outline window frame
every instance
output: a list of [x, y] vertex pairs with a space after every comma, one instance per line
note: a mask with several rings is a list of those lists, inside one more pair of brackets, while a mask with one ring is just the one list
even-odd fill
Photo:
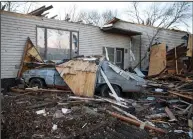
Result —
[[44, 28], [45, 30], [45, 34], [44, 32], [45, 38], [45, 49], [44, 58], [42, 58], [46, 60], [47, 58], [47, 47], [48, 49], [47, 42], [48, 42], [47, 37], [47, 29], [59, 30], [64, 31], [68, 31], [70, 34], [70, 60], [72, 57], [72, 33], [75, 32], [77, 33], [78, 37], [77, 36], [78, 40], [77, 47], [78, 45], [77, 55], [79, 55], [79, 31], [75, 30], [64, 29], [60, 28], [50, 27], [46, 26], [42, 26], [36, 25], [36, 47], [38, 43], [38, 28]]

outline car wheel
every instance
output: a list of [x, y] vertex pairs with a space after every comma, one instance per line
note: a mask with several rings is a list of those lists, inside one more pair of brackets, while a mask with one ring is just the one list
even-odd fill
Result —
[[[100, 95], [104, 97], [110, 97], [109, 93], [112, 93], [109, 88], [108, 85], [106, 85], [106, 84], [102, 86], [100, 90]], [[121, 96], [121, 89], [116, 85], [112, 85], [112, 86], [119, 97]]]
[[45, 84], [43, 80], [38, 78], [34, 78], [30, 81], [29, 85], [31, 88], [34, 87], [38, 86], [36, 87], [40, 88], [44, 88], [45, 86]]

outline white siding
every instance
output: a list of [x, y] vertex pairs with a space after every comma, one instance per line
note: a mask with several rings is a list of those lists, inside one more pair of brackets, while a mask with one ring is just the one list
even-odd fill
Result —
[[[130, 41], [130, 37], [118, 34], [111, 34], [102, 32], [98, 27], [80, 24], [76, 23], [72, 23], [51, 19], [32, 17], [27, 18], [23, 16], [19, 16], [18, 14], [9, 13], [4, 11], [1, 15], [1, 78], [15, 78], [18, 71], [18, 67], [20, 64], [27, 37], [29, 36], [35, 46], [36, 44], [36, 26], [42, 26], [56, 28], [66, 29], [79, 31], [79, 55], [97, 55], [102, 54], [102, 47], [115, 47], [128, 49]], [[124, 68], [128, 68], [128, 54], [125, 54], [124, 61]]]
[[[156, 29], [152, 27], [148, 26], [134, 24], [126, 22], [121, 21], [114, 24], [114, 26], [119, 28], [133, 30], [133, 31], [142, 32], [141, 39], [141, 58], [143, 58], [145, 54], [148, 49], [150, 42], [151, 39], [156, 32]], [[168, 44], [168, 48], [171, 49], [179, 45], [185, 41], [180, 38], [186, 34], [186, 32], [177, 31], [165, 30], [161, 30], [155, 38], [158, 38], [159, 36], [159, 41], [162, 43], [166, 43], [167, 46]], [[139, 61], [140, 56], [139, 58], [140, 50], [139, 52], [140, 46], [140, 36], [134, 36], [136, 37], [132, 37], [132, 50], [136, 58], [136, 61], [131, 65], [135, 66]], [[144, 69], [148, 66], [149, 60], [149, 59], [147, 56], [146, 58], [142, 63], [142, 69]]]

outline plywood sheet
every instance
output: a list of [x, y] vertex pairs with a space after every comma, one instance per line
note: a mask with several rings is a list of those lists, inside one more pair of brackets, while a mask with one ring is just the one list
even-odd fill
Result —
[[187, 56], [192, 57], [193, 55], [193, 42], [192, 44], [193, 39], [192, 34], [189, 34], [188, 44], [187, 49], [188, 47]]
[[71, 60], [67, 62], [60, 65], [56, 66], [56, 68], [60, 75], [64, 80], [65, 82], [69, 87], [75, 95], [82, 96], [93, 97], [95, 89], [96, 79], [96, 74], [98, 66], [97, 66], [95, 62], [80, 60], [82, 59], [77, 59], [75, 60]]
[[163, 42], [162, 44], [160, 44], [152, 46], [150, 53], [150, 58], [149, 69], [148, 76], [155, 75], [159, 74], [162, 70], [163, 71], [166, 66], [166, 46]]

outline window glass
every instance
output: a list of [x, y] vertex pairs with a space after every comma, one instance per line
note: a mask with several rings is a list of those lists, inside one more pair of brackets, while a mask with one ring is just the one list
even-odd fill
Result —
[[47, 60], [56, 60], [69, 59], [70, 57], [70, 33], [69, 31], [65, 31], [53, 29], [47, 29]]
[[[106, 47], [108, 52], [109, 61], [113, 62], [114, 64], [114, 48]], [[105, 48], [104, 46], [103, 49], [103, 55], [106, 55]]]
[[78, 33], [76, 32], [72, 32], [72, 57], [74, 57], [78, 55]]
[[44, 58], [45, 46], [45, 28], [39, 28], [38, 26], [37, 31], [37, 49], [39, 52], [42, 58]]
[[[44, 27], [37, 27], [37, 48], [41, 56], [44, 60], [58, 60], [69, 59], [78, 55], [79, 40], [78, 33], [79, 32], [61, 30], [59, 29], [52, 29]], [[71, 34], [72, 36], [69, 35]]]

